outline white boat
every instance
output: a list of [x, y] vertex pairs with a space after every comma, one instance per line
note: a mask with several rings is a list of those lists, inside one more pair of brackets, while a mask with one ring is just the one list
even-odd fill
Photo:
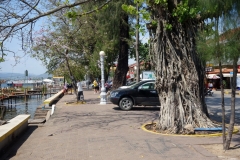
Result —
[[12, 87], [18, 87], [27, 86], [38, 85], [43, 84], [43, 81], [41, 80], [10, 80], [6, 82], [7, 84], [7, 86]]
[[54, 81], [50, 79], [43, 79], [43, 82], [46, 83], [54, 83]]

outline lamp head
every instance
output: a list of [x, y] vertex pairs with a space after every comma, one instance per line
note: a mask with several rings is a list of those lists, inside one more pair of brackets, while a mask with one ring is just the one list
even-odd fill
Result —
[[100, 51], [99, 55], [101, 56], [105, 56], [105, 52], [104, 51]]

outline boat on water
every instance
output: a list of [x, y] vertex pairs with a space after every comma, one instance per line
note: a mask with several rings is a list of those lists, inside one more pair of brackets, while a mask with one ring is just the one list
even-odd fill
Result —
[[37, 86], [41, 85], [45, 83], [43, 80], [10, 80], [6, 82], [7, 86], [10, 87], [18, 87], [33, 86]]

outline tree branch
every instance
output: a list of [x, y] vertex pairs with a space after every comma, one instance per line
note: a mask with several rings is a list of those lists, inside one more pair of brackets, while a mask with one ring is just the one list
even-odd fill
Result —
[[[0, 34], [2, 34], [2, 39], [0, 42], [0, 46], [2, 54], [2, 58], [3, 56], [4, 48], [3, 50], [4, 43], [12, 34], [24, 28], [30, 24], [34, 23], [39, 19], [41, 18], [52, 14], [66, 8], [70, 8], [87, 3], [92, 1], [95, 2], [96, 0], [80, 0], [76, 2], [71, 4], [67, 4], [61, 5], [56, 8], [43, 13], [40, 11], [36, 9], [40, 1], [41, 0], [37, 0], [37, 2], [33, 6], [24, 0], [19, 0], [23, 3], [30, 8], [28, 12], [21, 16], [18, 15], [10, 12], [10, 11], [7, 13], [11, 13], [12, 17], [7, 17], [7, 19], [3, 21], [7, 22], [8, 20], [8, 24], [6, 25], [0, 25]], [[104, 4], [99, 7], [98, 8], [88, 12], [80, 14], [77, 16], [81, 16], [85, 15], [90, 14], [102, 8], [108, 4], [112, 0], [106, 0]], [[30, 15], [33, 10], [37, 12], [38, 14], [38, 15], [31, 18], [26, 19], [26, 17]], [[17, 19], [19, 20], [15, 23], [11, 24], [12, 19]], [[104, 0], [100, 0], [98, 1], [102, 1]]]
[[36, 11], [37, 12], [39, 13], [37, 14], [43, 14], [38, 10], [36, 8], [36, 6], [39, 4], [40, 0], [38, 0], [36, 4], [33, 6], [32, 6], [24, 0], [19, 0], [22, 2], [31, 8], [31, 9]]

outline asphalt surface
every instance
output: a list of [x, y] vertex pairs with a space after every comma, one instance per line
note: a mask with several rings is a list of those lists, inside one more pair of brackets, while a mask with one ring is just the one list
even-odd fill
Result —
[[[221, 122], [222, 113], [221, 98], [221, 92], [219, 91], [212, 91], [214, 92], [213, 96], [206, 96], [206, 102], [208, 106], [208, 109], [210, 116], [211, 119]], [[224, 94], [225, 110], [226, 119], [226, 123], [229, 123], [231, 108], [231, 95], [229, 94]], [[240, 126], [240, 95], [236, 95], [235, 106], [235, 124], [239, 126]]]
[[[200, 145], [205, 144], [211, 144], [222, 143], [222, 137], [198, 137], [176, 136], [170, 136], [150, 133], [140, 129], [143, 124], [157, 120], [159, 112], [159, 107], [137, 107], [130, 111], [121, 111], [117, 106], [110, 103], [105, 105], [99, 105], [99, 94], [93, 94], [93, 91], [84, 91], [86, 104], [66, 104], [66, 102], [75, 101], [75, 95], [65, 95], [56, 105], [56, 110], [49, 120], [45, 124], [36, 126], [36, 125], [29, 126], [27, 131], [17, 140], [13, 144], [0, 158], [1, 160], [5, 160], [9, 159], [14, 160], [56, 160], [60, 159], [67, 160], [137, 160], [141, 159], [146, 160], [170, 160], [201, 159], [215, 160], [219, 159], [218, 155], [214, 155]], [[218, 118], [221, 109], [219, 103], [220, 94], [215, 92], [213, 97], [207, 97], [207, 102], [209, 105], [209, 109], [212, 117]], [[233, 135], [232, 143], [239, 144], [240, 134]], [[238, 107], [237, 111], [239, 114], [240, 101], [238, 98], [237, 103]]]

